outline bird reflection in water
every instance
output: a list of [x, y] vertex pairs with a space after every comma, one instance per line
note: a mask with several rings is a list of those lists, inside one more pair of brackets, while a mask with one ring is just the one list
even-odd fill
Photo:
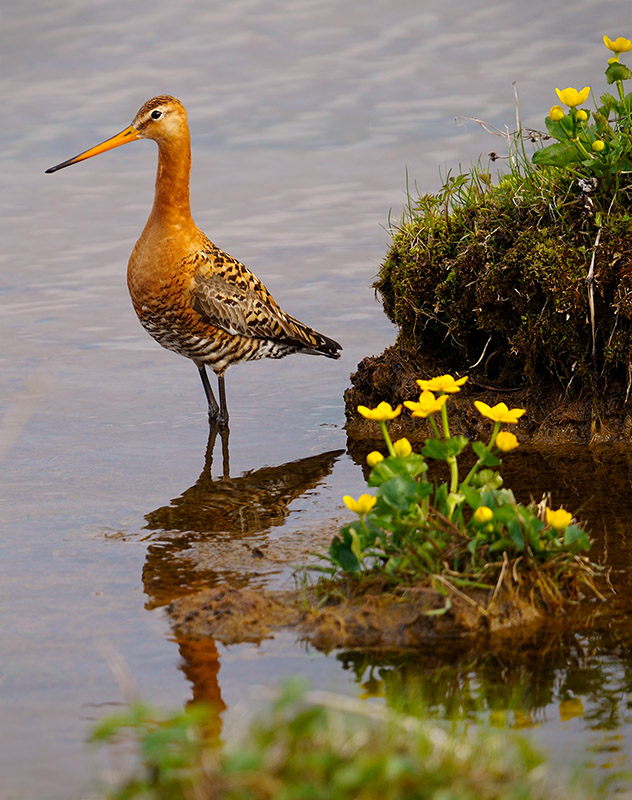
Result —
[[[345, 450], [335, 450], [272, 467], [266, 466], [245, 472], [238, 478], [229, 478], [228, 430], [210, 425], [204, 467], [196, 482], [170, 503], [146, 514], [146, 529], [157, 532], [151, 534], [143, 577], [149, 607], [161, 606], [196, 589], [228, 582], [233, 586], [249, 585], [252, 575], [242, 569], [243, 563], [235, 564], [229, 555], [257, 552], [256, 544], [266, 545], [265, 532], [282, 524], [288, 515], [291, 502], [313, 489], [332, 471], [335, 461]], [[214, 451], [218, 434], [221, 438], [223, 477], [214, 478], [212, 472]], [[239, 567], [239, 575], [231, 571], [231, 566]]]
[[[336, 461], [345, 450], [335, 450], [275, 466], [266, 466], [246, 472], [236, 479], [229, 476], [228, 430], [211, 425], [203, 470], [195, 483], [167, 505], [146, 514], [149, 542], [143, 573], [143, 585], [148, 598], [147, 607], [154, 608], [166, 605], [178, 597], [206, 588], [226, 583], [235, 588], [265, 582], [263, 576], [279, 571], [279, 566], [264, 565], [264, 554], [257, 545], [266, 546], [266, 531], [283, 524], [288, 515], [291, 502], [318, 486], [331, 472]], [[219, 659], [215, 643], [212, 639], [194, 640], [178, 635], [176, 639], [183, 662], [181, 668], [193, 686], [193, 700], [210, 702], [220, 710], [224, 708], [218, 681]], [[219, 435], [221, 441], [222, 477], [212, 478], [213, 457]]]

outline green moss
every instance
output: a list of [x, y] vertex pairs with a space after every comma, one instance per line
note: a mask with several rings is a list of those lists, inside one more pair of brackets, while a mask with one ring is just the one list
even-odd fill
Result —
[[[400, 327], [399, 345], [416, 350], [425, 364], [434, 363], [438, 369], [460, 373], [469, 372], [476, 380], [502, 388], [551, 384], [577, 392], [597, 392], [604, 381], [626, 383], [632, 348], [632, 219], [627, 210], [627, 186], [619, 186], [618, 207], [609, 208], [607, 196], [583, 194], [573, 176], [554, 169], [516, 172], [503, 176], [494, 184], [476, 182], [476, 168], [469, 179], [474, 191], [462, 187], [460, 197], [445, 199], [444, 194], [420, 197], [414, 209], [393, 236], [392, 245], [374, 285], [381, 295], [387, 316]], [[594, 251], [595, 354], [593, 359], [592, 336], [586, 279]], [[600, 243], [594, 250], [600, 227]]]

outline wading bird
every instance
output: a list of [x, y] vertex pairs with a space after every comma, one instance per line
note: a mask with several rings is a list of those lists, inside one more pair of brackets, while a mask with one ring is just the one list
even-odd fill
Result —
[[[199, 370], [207, 400], [210, 419], [225, 427], [228, 421], [224, 377], [227, 367], [238, 362], [266, 358], [280, 358], [292, 353], [305, 353], [340, 358], [341, 345], [305, 325], [282, 310], [258, 278], [241, 263], [218, 248], [196, 226], [191, 215], [189, 197], [189, 181], [191, 164], [190, 141], [186, 110], [178, 99], [168, 96], [158, 96], [146, 102], [139, 110], [130, 126], [111, 138], [82, 153], [47, 170], [51, 173], [137, 139], [153, 139], [158, 145], [158, 163], [153, 206], [145, 227], [130, 256], [127, 277], [132, 303], [141, 323], [151, 336], [164, 347], [191, 359]], [[205, 368], [207, 364], [218, 376], [219, 404], [215, 398]]]

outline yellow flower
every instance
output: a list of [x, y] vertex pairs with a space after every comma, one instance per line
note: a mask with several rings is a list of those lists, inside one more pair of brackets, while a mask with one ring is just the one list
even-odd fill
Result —
[[446, 404], [448, 397], [447, 393], [436, 398], [432, 391], [424, 390], [420, 396], [419, 402], [409, 401], [404, 401], [404, 405], [411, 411], [413, 417], [427, 418], [431, 414], [438, 412]]
[[486, 506], [481, 505], [474, 511], [473, 516], [473, 521], [477, 524], [482, 525], [486, 524], [492, 520], [494, 515], [492, 509]]
[[498, 433], [496, 440], [496, 447], [502, 452], [508, 452], [518, 447], [519, 443], [517, 437], [512, 432], [503, 430]]
[[581, 91], [577, 91], [575, 88], [569, 87], [563, 90], [556, 88], [556, 92], [561, 102], [565, 105], [571, 107], [575, 107], [584, 103], [588, 97], [590, 91], [590, 87], [586, 85]]
[[462, 385], [467, 381], [468, 377], [466, 376], [460, 379], [456, 380], [450, 375], [446, 374], [429, 380], [417, 380], [417, 383], [423, 391], [427, 390], [431, 392], [443, 392], [447, 394], [459, 392]]
[[367, 455], [366, 460], [370, 468], [374, 467], [380, 462], [384, 460], [383, 454], [378, 451], [373, 451]]
[[603, 40], [607, 48], [616, 53], [627, 52], [632, 50], [632, 43], [629, 39], [622, 37], [618, 37], [616, 40], [612, 41], [608, 36], [604, 35]]
[[556, 531], [563, 531], [571, 522], [572, 518], [572, 514], [564, 509], [560, 508], [554, 511], [547, 506], [545, 510], [546, 523]]
[[402, 438], [394, 442], [393, 447], [396, 455], [400, 457], [406, 457], [412, 453], [412, 447], [409, 441], [405, 438]]
[[481, 401], [474, 401], [474, 405], [482, 415], [491, 419], [494, 421], [509, 424], [515, 424], [518, 420], [527, 410], [519, 408], [508, 409], [507, 405], [503, 402], [491, 407], [487, 404]]
[[556, 121], [560, 121], [565, 115], [564, 111], [560, 105], [555, 105], [551, 107], [548, 115], [551, 120], [555, 122]]
[[350, 510], [362, 516], [366, 515], [373, 507], [377, 501], [377, 497], [367, 494], [362, 494], [357, 501], [350, 496], [346, 495], [343, 497], [343, 501]]
[[576, 116], [577, 120], [582, 121], [582, 122], [587, 120], [588, 118], [588, 113], [584, 110], [579, 108], [576, 112]]
[[600, 152], [604, 150], [605, 146], [605, 142], [602, 140], [598, 139], [592, 142], [592, 150], [596, 152]]
[[357, 408], [358, 412], [363, 416], [368, 419], [380, 421], [392, 420], [401, 413], [402, 405], [398, 405], [396, 409], [393, 409], [389, 403], [381, 401], [375, 409], [370, 409], [366, 406], [360, 405]]

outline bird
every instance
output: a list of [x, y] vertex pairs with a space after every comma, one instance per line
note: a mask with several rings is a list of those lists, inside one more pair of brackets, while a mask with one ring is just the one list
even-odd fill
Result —
[[[240, 362], [265, 358], [277, 359], [293, 353], [321, 355], [334, 359], [340, 358], [341, 345], [291, 316], [280, 307], [261, 281], [242, 263], [219, 248], [197, 227], [191, 215], [189, 189], [191, 158], [190, 136], [185, 107], [177, 98], [161, 94], [143, 104], [128, 127], [105, 141], [44, 171], [52, 173], [137, 139], [152, 139], [158, 144], [158, 161], [153, 204], [148, 220], [130, 255], [127, 271], [127, 283], [133, 306], [143, 327], [162, 346], [192, 360], [199, 371], [207, 401], [209, 421], [226, 428], [229, 419], [225, 387], [225, 372], [229, 366]], [[206, 369], [207, 365], [218, 378], [219, 404], [215, 398]]]

